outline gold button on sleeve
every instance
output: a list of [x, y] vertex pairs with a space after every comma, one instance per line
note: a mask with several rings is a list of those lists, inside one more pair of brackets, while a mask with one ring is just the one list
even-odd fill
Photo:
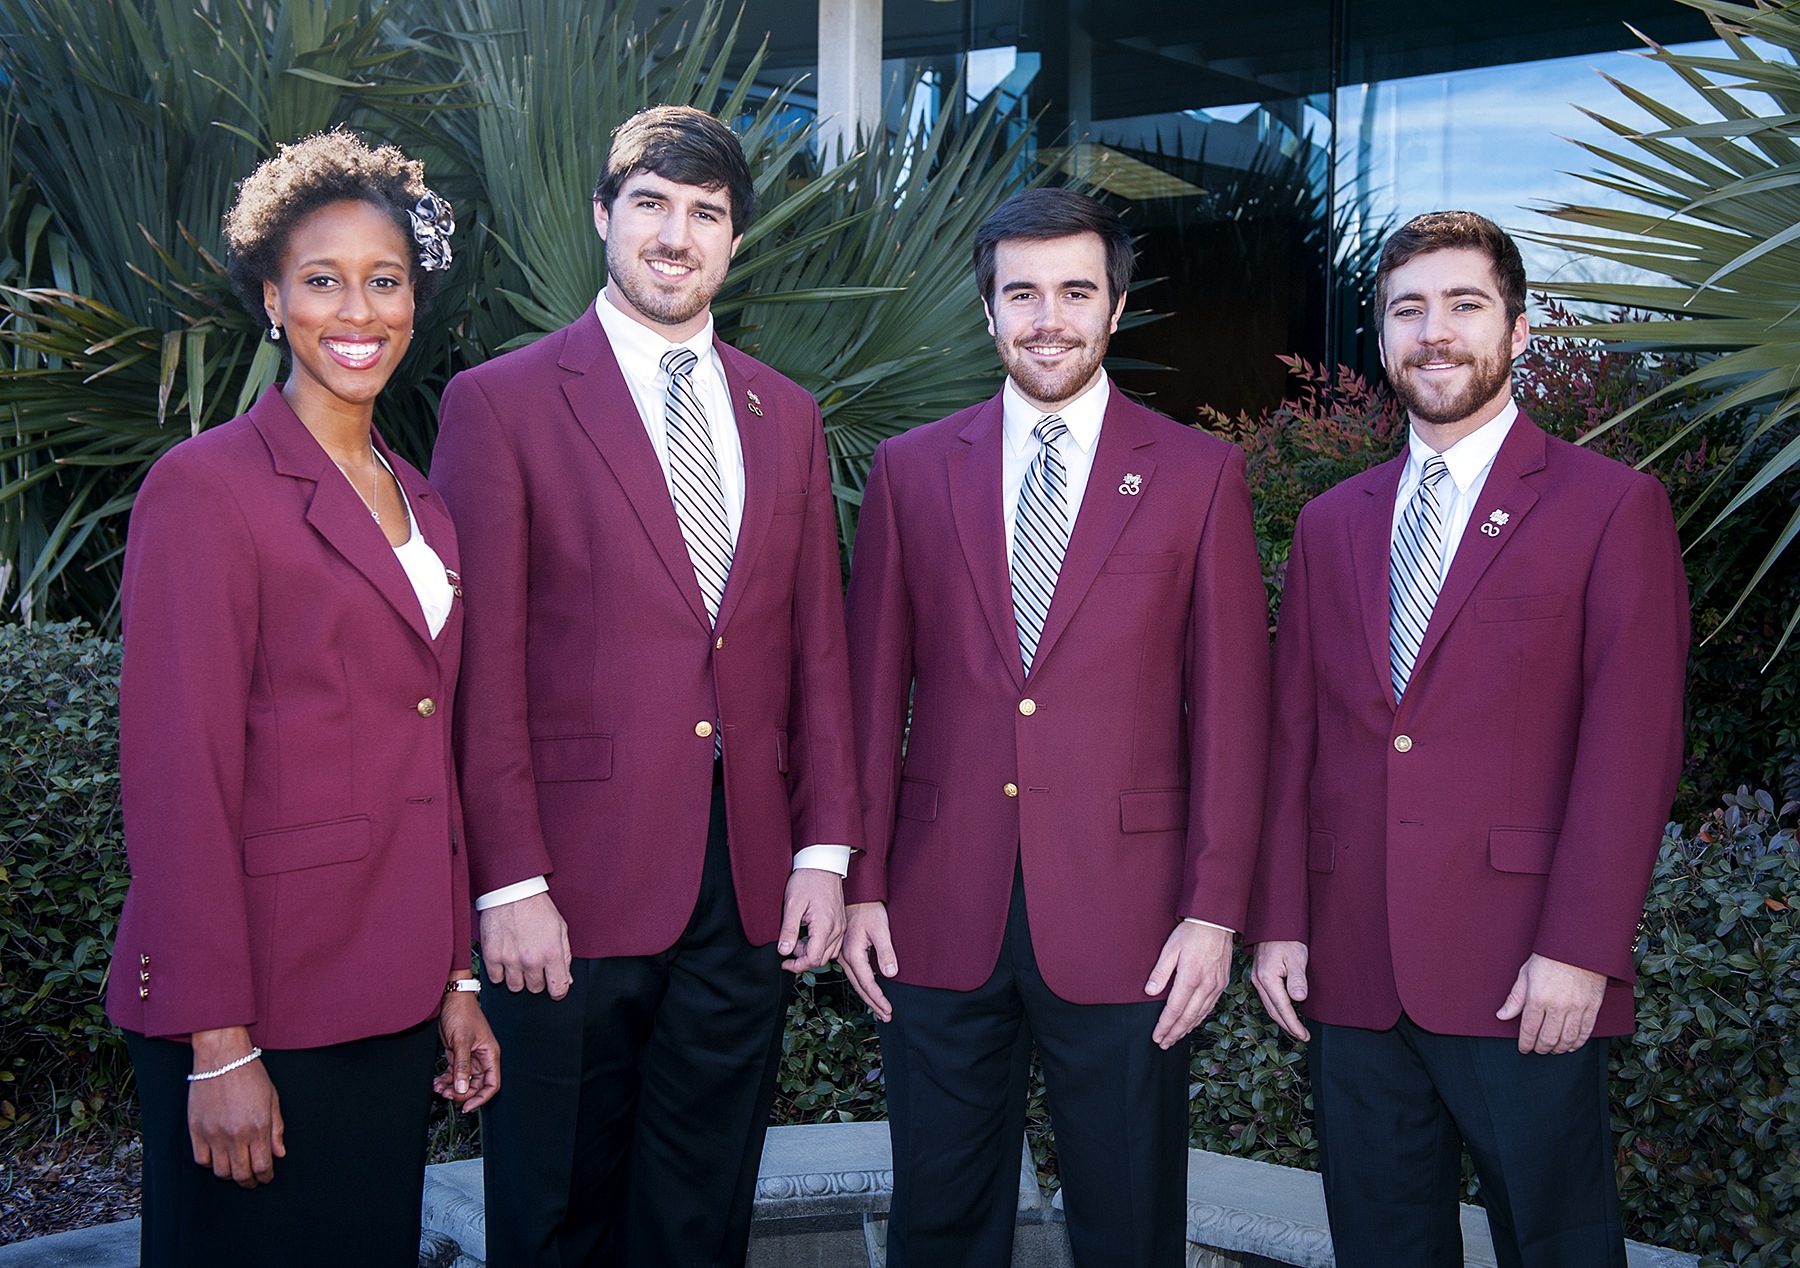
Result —
[[1395, 750], [1401, 753], [1406, 753], [1410, 751], [1413, 746], [1413, 741], [1410, 736], [1402, 734], [1394, 739], [1393, 743]]
[[694, 732], [698, 737], [705, 738], [712, 736], [714, 729], [713, 724], [709, 721], [703, 720], [695, 724]]
[[432, 717], [438, 709], [435, 703], [431, 698], [427, 697], [418, 702], [415, 709], [421, 717], [428, 718]]
[[1025, 698], [1019, 702], [1018, 709], [1020, 714], [1026, 716], [1032, 716], [1036, 712], [1038, 707], [1036, 701], [1030, 698]]
[[1003, 785], [1003, 791], [1006, 796], [1010, 798], [1017, 798], [1019, 790], [1016, 783], [1008, 782]]

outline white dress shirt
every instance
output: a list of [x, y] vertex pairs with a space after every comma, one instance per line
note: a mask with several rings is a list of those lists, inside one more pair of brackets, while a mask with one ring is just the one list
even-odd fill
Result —
[[[745, 474], [743, 453], [728, 386], [713, 344], [713, 324], [710, 314], [703, 329], [685, 341], [673, 343], [614, 306], [604, 288], [595, 301], [595, 309], [667, 482], [671, 474], [665, 412], [670, 377], [662, 367], [662, 357], [679, 346], [693, 352], [698, 360], [690, 376], [707, 418], [719, 471], [729, 533], [735, 546], [741, 526], [745, 494]], [[845, 876], [852, 850], [843, 844], [816, 844], [801, 848], [794, 856], [793, 869], [814, 868]], [[549, 890], [546, 876], [537, 876], [483, 894], [474, 901], [478, 911], [512, 902]]]
[[[1066, 522], [1073, 527], [1089, 478], [1111, 386], [1104, 370], [1086, 392], [1056, 412], [1068, 429], [1068, 435], [1057, 445], [1065, 471]], [[1004, 445], [1002, 457], [1002, 496], [1007, 555], [1010, 569], [1018, 499], [1026, 473], [1041, 447], [1032, 430], [1048, 414], [1027, 402], [1009, 376], [1002, 391]]]
[[[1511, 398], [1496, 416], [1442, 453], [1454, 491], [1447, 513], [1445, 542], [1441, 555], [1439, 583], [1447, 576], [1453, 559], [1495, 459], [1520, 411]], [[1397, 490], [1390, 532], [1390, 547], [1405, 508], [1422, 480], [1424, 464], [1437, 453], [1409, 426], [1409, 455]]]

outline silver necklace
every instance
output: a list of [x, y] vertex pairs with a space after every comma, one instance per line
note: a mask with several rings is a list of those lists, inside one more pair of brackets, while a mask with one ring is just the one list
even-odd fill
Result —
[[[380, 466], [371, 445], [369, 453], [372, 472], [371, 493], [367, 507], [376, 525], [380, 524], [378, 500]], [[333, 462], [355, 490], [355, 483], [348, 470], [333, 458]]]

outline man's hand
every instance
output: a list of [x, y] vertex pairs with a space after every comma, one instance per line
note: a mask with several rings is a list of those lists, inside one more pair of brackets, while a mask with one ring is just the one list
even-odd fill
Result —
[[[845, 928], [842, 877], [829, 870], [803, 867], [794, 869], [790, 875], [784, 895], [782, 924], [778, 937], [778, 950], [785, 958], [781, 967], [795, 974], [822, 967], [838, 954]], [[806, 929], [805, 937], [801, 935], [802, 924]]]
[[479, 942], [489, 981], [516, 992], [522, 989], [539, 994], [547, 989], [552, 999], [564, 998], [572, 985], [571, 954], [566, 925], [548, 893], [540, 893], [479, 912]]
[[892, 1021], [892, 1006], [880, 987], [874, 969], [890, 979], [898, 974], [898, 966], [892, 945], [888, 919], [884, 903], [878, 901], [852, 904], [847, 908], [847, 928], [840, 956], [840, 963], [853, 987], [877, 1018], [884, 1022]]
[[439, 1017], [439, 1031], [449, 1069], [434, 1079], [434, 1092], [458, 1105], [462, 1113], [470, 1113], [491, 1099], [500, 1087], [499, 1046], [478, 1004], [478, 997], [471, 993], [456, 992], [446, 996]]
[[1591, 1036], [1607, 984], [1605, 975], [1533, 953], [1521, 968], [1510, 992], [1496, 1015], [1502, 1021], [1521, 1019], [1518, 1048], [1521, 1053], [1560, 1054], [1573, 1052], [1583, 1046]]
[[1181, 1040], [1206, 1017], [1229, 981], [1233, 933], [1215, 926], [1182, 920], [1167, 939], [1146, 986], [1145, 995], [1156, 996], [1167, 986], [1170, 993], [1151, 1037], [1165, 1051]]
[[[276, 1091], [260, 1059], [217, 1077], [188, 1084], [188, 1124], [195, 1163], [210, 1168], [219, 1179], [231, 1179], [246, 1190], [274, 1180], [273, 1159], [285, 1156], [284, 1127]], [[252, 1048], [246, 1027], [238, 1026], [194, 1033], [191, 1037], [194, 1051], [194, 1074], [214, 1070], [249, 1053]]]
[[1308, 988], [1305, 972], [1310, 958], [1307, 944], [1296, 941], [1267, 941], [1254, 945], [1251, 978], [1267, 1012], [1287, 1034], [1301, 1041], [1310, 1040], [1310, 1033], [1300, 1019], [1295, 1003], [1307, 999]]

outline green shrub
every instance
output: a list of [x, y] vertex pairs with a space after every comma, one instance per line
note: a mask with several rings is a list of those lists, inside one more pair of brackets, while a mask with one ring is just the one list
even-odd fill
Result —
[[85, 1126], [121, 1104], [130, 1084], [122, 1042], [103, 1014], [102, 997], [110, 946], [127, 880], [118, 801], [117, 718], [118, 647], [73, 624], [36, 627], [0, 625], [0, 1055], [0, 1139], [19, 1130], [46, 1131]]
[[1636, 1236], [1643, 1240], [1701, 1250], [1710, 1261], [1773, 1267], [1800, 1261], [1800, 920], [1800, 853], [1792, 820], [1800, 802], [1777, 808], [1768, 793], [1740, 789], [1690, 833], [1673, 824], [1664, 842], [1641, 928], [1638, 1030], [1632, 1042], [1614, 1045], [1614, 1123], [1619, 1139], [1621, 1189]]

